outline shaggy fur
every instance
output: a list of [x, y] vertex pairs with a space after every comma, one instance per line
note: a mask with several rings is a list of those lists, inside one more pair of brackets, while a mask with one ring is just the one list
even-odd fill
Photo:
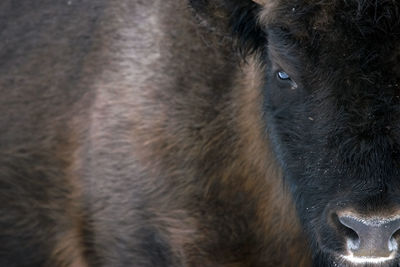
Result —
[[[122, 0], [118, 1], [56, 0], [2, 0], [0, 6], [0, 162], [0, 266], [86, 267], [165, 266], [222, 267], [308, 266], [352, 266], [337, 256], [344, 253], [346, 230], [338, 226], [336, 212], [350, 210], [367, 216], [400, 214], [399, 169], [400, 152], [399, 107], [399, 3], [393, 0], [374, 1], [370, 0], [298, 1], [270, 0], [257, 4], [249, 0]], [[278, 80], [277, 71], [286, 71], [290, 79]], [[386, 266], [399, 264], [396, 258]]]

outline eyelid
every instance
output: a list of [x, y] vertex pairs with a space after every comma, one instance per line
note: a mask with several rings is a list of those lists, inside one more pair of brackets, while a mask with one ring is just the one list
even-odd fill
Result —
[[[288, 73], [281, 69], [282, 70], [277, 71], [276, 74], [278, 79], [284, 82], [290, 82], [291, 84], [291, 89], [293, 90], [297, 88], [298, 86], [297, 84], [291, 77]], [[281, 78], [279, 74], [282, 73], [286, 75], [288, 77], [286, 78]]]

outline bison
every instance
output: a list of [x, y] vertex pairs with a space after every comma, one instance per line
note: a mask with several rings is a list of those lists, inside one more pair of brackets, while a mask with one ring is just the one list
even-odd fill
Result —
[[369, 266], [399, 266], [400, 260], [400, 2], [395, 0], [97, 0], [1, 0], [0, 8], [0, 267], [168, 267]]

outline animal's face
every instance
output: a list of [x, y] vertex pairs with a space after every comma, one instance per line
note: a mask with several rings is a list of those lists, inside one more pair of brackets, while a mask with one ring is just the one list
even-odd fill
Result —
[[394, 1], [363, 1], [328, 1], [311, 4], [307, 1], [295, 1], [292, 5], [279, 1], [261, 17], [266, 36], [263, 60], [265, 67], [264, 105], [266, 126], [276, 155], [282, 167], [286, 181], [292, 191], [300, 218], [310, 239], [315, 263], [319, 266], [339, 265], [356, 263], [367, 264], [383, 263], [388, 265], [398, 261], [400, 241], [399, 237], [400, 221], [400, 48], [399, 4]]
[[[315, 266], [335, 266], [380, 264], [387, 266], [400, 262], [400, 90], [400, 3], [394, 0], [374, 1], [349, 0], [315, 1], [257, 0], [259, 4], [246, 0], [227, 1], [221, 0], [208, 1], [190, 0], [200, 15], [216, 18], [226, 18], [227, 23], [239, 39], [239, 45], [250, 51], [255, 51], [264, 68], [263, 105], [266, 132], [283, 171], [285, 181], [291, 189], [300, 219], [309, 238]], [[218, 9], [225, 9], [225, 14]]]

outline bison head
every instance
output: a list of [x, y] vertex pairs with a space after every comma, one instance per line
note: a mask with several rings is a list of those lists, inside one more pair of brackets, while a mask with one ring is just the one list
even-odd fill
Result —
[[268, 0], [255, 2], [243, 0], [228, 1], [218, 0], [191, 0], [198, 16], [223, 34], [232, 31], [244, 56], [254, 53], [264, 67], [263, 105], [265, 129], [283, 173], [285, 181], [291, 190], [299, 216], [309, 240], [315, 266], [357, 265], [393, 265], [399, 263], [400, 247], [400, 86], [400, 2], [393, 0], [374, 1], [365, 0], [305, 1]]

